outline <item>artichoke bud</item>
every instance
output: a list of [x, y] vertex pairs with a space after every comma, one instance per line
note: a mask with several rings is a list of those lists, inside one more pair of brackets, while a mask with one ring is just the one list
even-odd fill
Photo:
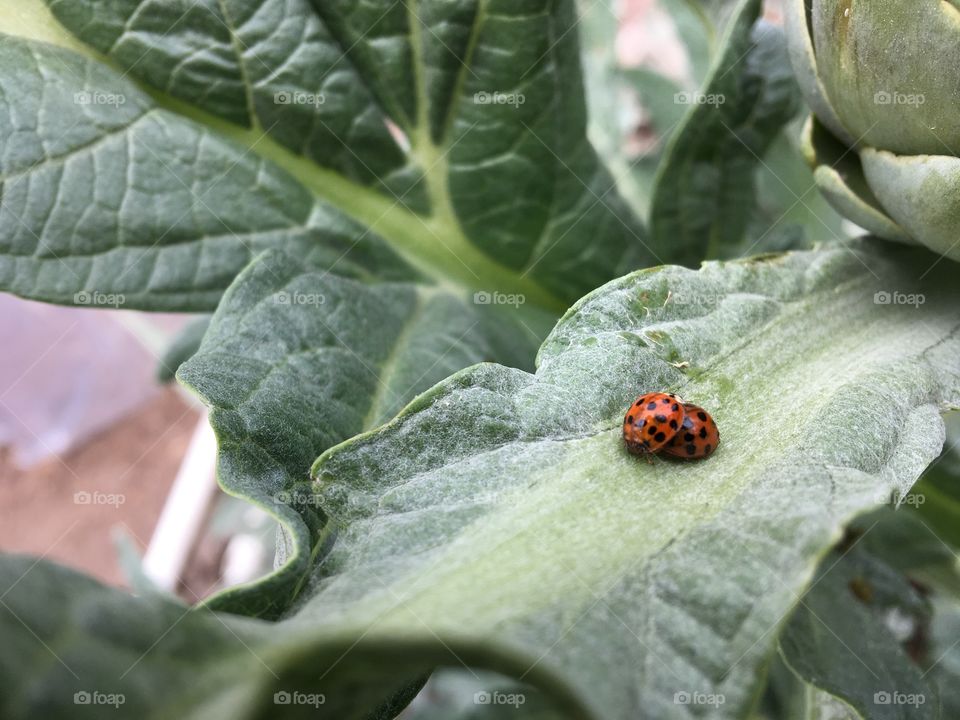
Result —
[[960, 261], [960, 67], [960, 0], [786, 0], [787, 34], [791, 59], [800, 84], [816, 118], [815, 128], [834, 137], [853, 155], [837, 165], [842, 154], [816, 152], [828, 143], [807, 143], [813, 155], [817, 182], [829, 201], [845, 216], [883, 238], [921, 243], [936, 252]]

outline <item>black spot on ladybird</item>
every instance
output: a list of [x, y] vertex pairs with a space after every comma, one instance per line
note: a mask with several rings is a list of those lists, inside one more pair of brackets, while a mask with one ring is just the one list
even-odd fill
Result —
[[662, 401], [663, 404], [670, 404], [670, 399], [666, 398], [665, 397]]
[[708, 419], [705, 413], [701, 411], [697, 413], [698, 418], [702, 421], [704, 422]]
[[694, 455], [696, 452], [696, 447], [695, 445], [691, 443], [686, 445], [685, 449], [688, 455]]
[[659, 432], [655, 435], [654, 439], [658, 442], [663, 442], [666, 438], [665, 434], [663, 432]]
[[678, 411], [679, 409], [679, 405], [676, 403], [674, 403], [671, 409], [674, 411]]
[[657, 432], [656, 426], [652, 425], [648, 428], [648, 434], [653, 435]]
[[677, 420], [671, 419], [669, 423], [671, 429], [676, 430], [678, 429], [678, 425], [676, 421]]
[[684, 440], [688, 442], [692, 442], [695, 438], [695, 436], [691, 433], [686, 433], [684, 437]]
[[659, 414], [655, 416], [655, 420], [659, 423], [664, 423], [667, 421], [667, 417], [665, 415]]
[[634, 418], [632, 414], [628, 414], [627, 419], [627, 423], [632, 425]]
[[647, 406], [647, 410], [655, 410], [657, 406], [655, 402], [650, 402]]
[[707, 433], [706, 428], [702, 427], [701, 428], [699, 432], [699, 437], [703, 439], [707, 437]]

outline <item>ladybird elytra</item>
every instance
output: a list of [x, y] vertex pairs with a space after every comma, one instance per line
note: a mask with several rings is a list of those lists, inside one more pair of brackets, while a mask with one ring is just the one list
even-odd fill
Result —
[[715, 422], [711, 415], [701, 407], [691, 403], [683, 404], [684, 418], [680, 429], [662, 449], [663, 453], [671, 456], [692, 459], [699, 459], [707, 457], [715, 451], [720, 441], [719, 431]]
[[685, 417], [682, 400], [672, 393], [653, 392], [643, 395], [636, 399], [626, 413], [623, 423], [623, 437], [628, 450], [634, 454], [645, 455], [657, 452], [673, 439], [683, 424]]

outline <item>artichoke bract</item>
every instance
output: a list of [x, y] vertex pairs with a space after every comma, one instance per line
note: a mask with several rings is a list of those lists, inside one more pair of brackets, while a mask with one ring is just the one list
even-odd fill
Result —
[[814, 113], [805, 129], [804, 148], [819, 188], [834, 207], [853, 222], [883, 238], [922, 245], [960, 262], [960, 70], [960, 0], [785, 0], [787, 36], [791, 60], [800, 85]]

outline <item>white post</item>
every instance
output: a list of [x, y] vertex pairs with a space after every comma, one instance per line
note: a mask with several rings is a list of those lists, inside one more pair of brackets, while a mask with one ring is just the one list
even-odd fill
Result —
[[189, 446], [159, 518], [143, 560], [143, 573], [161, 588], [170, 592], [175, 592], [191, 553], [200, 536], [208, 510], [217, 492], [215, 469], [217, 449], [216, 439], [205, 412], [194, 432]]

